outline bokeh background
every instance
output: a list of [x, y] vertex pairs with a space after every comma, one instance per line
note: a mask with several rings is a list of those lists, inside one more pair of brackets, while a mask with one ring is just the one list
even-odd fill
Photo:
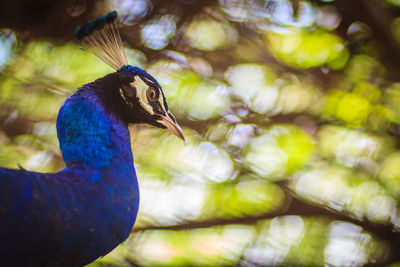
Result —
[[141, 192], [141, 203], [137, 222], [129, 239], [108, 255], [89, 266], [400, 266], [400, 149], [400, 0], [272, 0], [109, 0], [37, 0], [3, 0], [0, 7], [0, 165], [52, 173], [64, 167], [57, 140], [55, 121], [60, 105], [77, 87], [114, 71], [93, 55], [80, 49], [73, 36], [76, 26], [114, 9], [120, 13], [120, 29], [131, 64], [144, 68], [157, 79], [163, 87], [170, 107], [185, 132], [186, 143], [163, 131], [145, 126], [132, 126], [133, 151]]

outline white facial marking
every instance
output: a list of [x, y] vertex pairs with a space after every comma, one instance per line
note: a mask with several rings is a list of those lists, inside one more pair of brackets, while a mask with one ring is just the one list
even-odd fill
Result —
[[128, 101], [127, 100], [123, 92], [122, 87], [121, 89], [120, 87], [119, 92], [121, 96], [125, 102], [126, 103], [130, 106], [132, 107], [132, 103], [131, 103]]
[[146, 92], [149, 87], [140, 77], [137, 77], [134, 82], [131, 83], [131, 86], [135, 87], [137, 96], [138, 97], [140, 101], [139, 102], [142, 107], [151, 114], [153, 115], [154, 113], [151, 106], [148, 103], [147, 97], [146, 96]]
[[[163, 109], [165, 110], [165, 108], [164, 97], [163, 97], [161, 92], [160, 91], [159, 100], [159, 101]], [[150, 83], [154, 83], [154, 82], [150, 80], [145, 77], [141, 77], [141, 79], [143, 79], [149, 82]]]
[[[154, 113], [153, 109], [149, 103], [148, 98], [147, 100], [146, 92], [149, 88], [150, 87], [145, 81], [144, 83], [144, 79], [150, 82], [149, 80], [143, 77], [137, 77], [134, 82], [131, 83], [131, 86], [133, 86], [136, 88], [137, 96], [140, 100], [139, 102], [143, 108], [147, 111], [152, 115], [154, 115]], [[164, 110], [164, 101], [162, 96], [160, 94], [160, 98], [159, 100], [162, 107]]]
[[160, 92], [159, 101], [163, 110], [165, 111], [165, 107], [164, 98], [162, 94], [162, 92]]

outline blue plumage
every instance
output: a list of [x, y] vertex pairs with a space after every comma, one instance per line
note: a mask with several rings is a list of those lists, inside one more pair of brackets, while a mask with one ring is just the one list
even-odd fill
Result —
[[79, 266], [86, 264], [107, 253], [127, 238], [134, 224], [138, 208], [139, 198], [138, 188], [131, 150], [129, 133], [126, 124], [118, 116], [107, 111], [97, 88], [87, 85], [76, 92], [66, 101], [60, 110], [57, 120], [57, 130], [63, 157], [66, 163], [66, 168], [57, 173], [51, 174], [36, 173], [23, 170], [0, 169], [0, 259], [4, 266]]

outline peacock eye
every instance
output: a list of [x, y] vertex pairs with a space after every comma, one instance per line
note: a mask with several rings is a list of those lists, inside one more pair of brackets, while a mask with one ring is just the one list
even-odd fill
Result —
[[158, 100], [159, 96], [159, 91], [152, 87], [151, 87], [147, 89], [146, 94], [147, 100], [151, 102], [156, 101]]

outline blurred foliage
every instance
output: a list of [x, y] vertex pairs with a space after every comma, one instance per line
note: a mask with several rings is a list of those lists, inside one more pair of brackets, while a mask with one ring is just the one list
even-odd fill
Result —
[[[141, 190], [141, 203], [137, 222], [129, 240], [90, 266], [235, 266], [328, 266], [399, 265], [400, 227], [400, 152], [397, 141], [400, 134], [400, 64], [400, 16], [400, 1], [349, 1], [245, 0], [187, 1], [114, 0], [110, 2], [121, 14], [121, 31], [125, 41], [130, 64], [146, 68], [163, 86], [169, 105], [187, 136], [186, 144], [165, 132], [145, 126], [132, 126], [133, 151]], [[23, 33], [4, 28], [0, 33], [0, 165], [45, 172], [56, 171], [64, 166], [58, 146], [55, 121], [60, 104], [78, 87], [113, 71], [107, 66], [72, 42], [61, 43], [50, 40], [26, 40], [27, 31]], [[99, 4], [98, 9], [104, 13], [109, 9]]]

